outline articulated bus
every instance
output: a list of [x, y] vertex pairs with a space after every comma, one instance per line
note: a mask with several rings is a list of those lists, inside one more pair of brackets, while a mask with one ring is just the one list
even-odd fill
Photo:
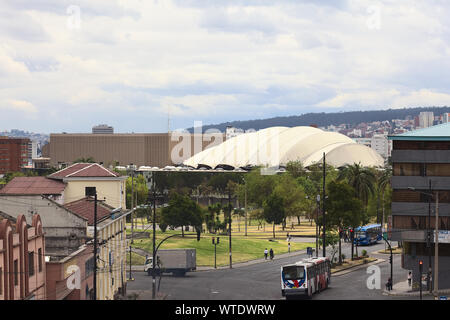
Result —
[[317, 258], [312, 258], [304, 259], [293, 264], [287, 265], [281, 267], [281, 290], [282, 296], [285, 296], [287, 300], [292, 297], [297, 296], [305, 296], [311, 298], [313, 294], [325, 289], [329, 286], [331, 275], [331, 265], [328, 257], [321, 257]]
[[364, 226], [355, 229], [355, 233], [354, 244], [361, 245], [367, 245], [376, 244], [377, 242], [382, 240], [382, 235], [381, 224], [373, 224]]

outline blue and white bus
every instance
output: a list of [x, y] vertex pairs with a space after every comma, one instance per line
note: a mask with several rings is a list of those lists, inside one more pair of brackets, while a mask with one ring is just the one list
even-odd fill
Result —
[[361, 245], [369, 245], [377, 243], [377, 242], [382, 240], [382, 231], [381, 224], [371, 224], [366, 226], [358, 227], [355, 230], [354, 244]]

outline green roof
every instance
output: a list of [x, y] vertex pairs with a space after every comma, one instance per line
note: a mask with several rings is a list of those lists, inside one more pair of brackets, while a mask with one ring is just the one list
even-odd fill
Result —
[[388, 136], [388, 140], [398, 140], [421, 141], [450, 141], [450, 123], [446, 123], [437, 125], [430, 127], [416, 130], [404, 133], [398, 135]]

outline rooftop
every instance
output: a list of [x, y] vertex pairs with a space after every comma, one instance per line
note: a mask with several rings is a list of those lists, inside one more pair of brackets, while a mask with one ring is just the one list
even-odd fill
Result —
[[427, 141], [450, 141], [450, 123], [446, 123], [442, 124], [429, 127], [407, 132], [397, 135], [392, 136], [388, 136], [388, 140], [392, 140]]
[[65, 184], [62, 182], [49, 179], [45, 177], [37, 176], [39, 177], [16, 177], [14, 178], [0, 190], [0, 194], [12, 194], [35, 195], [49, 195], [62, 194], [65, 188]]
[[56, 172], [48, 176], [48, 178], [57, 179], [69, 178], [74, 177], [118, 177], [121, 175], [106, 168], [96, 163], [76, 163], [66, 168]]
[[[65, 204], [64, 207], [74, 213], [87, 219], [88, 221], [88, 225], [94, 225], [94, 199], [91, 197], [86, 197], [81, 199]], [[98, 222], [109, 216], [114, 208], [111, 207], [103, 203], [99, 202], [97, 204], [97, 222]]]

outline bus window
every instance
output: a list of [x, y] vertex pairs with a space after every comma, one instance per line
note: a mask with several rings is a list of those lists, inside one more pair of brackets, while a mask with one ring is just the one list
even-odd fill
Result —
[[303, 279], [305, 275], [304, 268], [303, 266], [287, 266], [289, 267], [284, 267], [283, 270], [284, 279], [287, 280], [294, 280]]

